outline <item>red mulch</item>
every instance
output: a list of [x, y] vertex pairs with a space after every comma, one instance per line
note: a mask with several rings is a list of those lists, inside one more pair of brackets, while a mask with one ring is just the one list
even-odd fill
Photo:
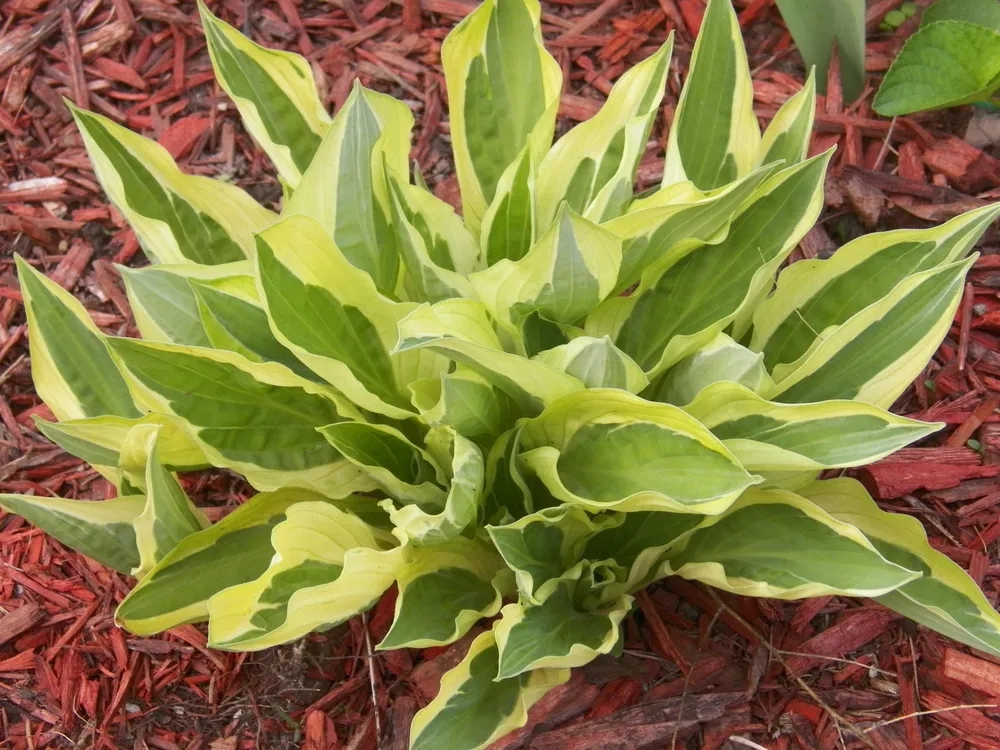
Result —
[[[722, 597], [682, 580], [669, 580], [639, 597], [640, 608], [627, 622], [626, 654], [620, 660], [599, 659], [534, 707], [529, 726], [496, 746], [537, 750], [755, 747], [1000, 748], [1000, 660], [977, 656], [871, 603], [830, 597], [794, 603]], [[34, 429], [31, 414], [46, 412], [31, 388], [24, 320], [11, 256], [20, 252], [83, 300], [100, 326], [122, 335], [135, 330], [113, 263], [144, 262], [133, 234], [104, 202], [61, 95], [157, 138], [192, 173], [229, 176], [266, 203], [282, 194], [268, 163], [250, 142], [213, 78], [191, 1], [156, 0], [0, 0], [0, 236], [0, 491], [103, 497], [111, 488], [84, 464], [48, 444]], [[408, 719], [434, 693], [441, 672], [459, 659], [466, 640], [450, 648], [375, 655], [370, 676], [365, 627], [374, 643], [388, 629], [393, 603], [389, 594], [366, 618], [295, 645], [248, 656], [208, 651], [202, 628], [186, 625], [158, 638], [137, 638], [113, 627], [112, 612], [130, 585], [126, 579], [65, 549], [17, 517], [0, 518], [0, 748], [335, 749], [406, 748]], [[883, 506], [924, 520], [935, 546], [968, 570], [995, 603], [1000, 593], [1000, 567], [995, 542], [1000, 536], [1000, 255], [985, 254], [972, 273], [963, 304], [948, 339], [896, 411], [948, 423], [946, 433], [859, 472]], [[929, 225], [1000, 196], [1000, 161], [961, 140], [970, 110], [888, 121], [871, 114], [872, 87], [854, 104], [843, 102], [835, 71], [828, 96], [820, 102], [813, 151], [840, 145], [827, 187], [827, 212], [793, 257], [822, 257], [863, 230]], [[440, 196], [458, 197], [448, 155], [445, 92], [439, 64], [440, 41], [473, 4], [467, 0], [226, 1], [214, 7], [264, 43], [307, 54], [331, 109], [344, 100], [355, 78], [405, 99], [418, 117], [413, 155]], [[675, 60], [661, 119], [669, 122], [703, 8], [702, 0], [555, 0], [544, 4], [544, 32], [567, 77], [561, 128], [594, 114], [616, 77], [676, 29]], [[803, 66], [770, 0], [737, 0], [754, 71], [757, 111], [764, 122], [801, 83]], [[188, 490], [218, 517], [246, 497], [249, 488], [225, 473], [186, 476]], [[892, 35], [870, 35], [868, 71], [880, 74], [915, 23], [910, 21]], [[664, 139], [662, 122], [639, 175], [646, 186], [659, 180]], [[869, 0], [869, 29], [902, 0]], [[996, 253], [995, 229], [982, 248]]]

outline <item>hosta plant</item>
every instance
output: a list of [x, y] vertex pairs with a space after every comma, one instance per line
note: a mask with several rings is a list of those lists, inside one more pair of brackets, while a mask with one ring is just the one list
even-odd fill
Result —
[[[674, 574], [740, 594], [787, 599], [834, 594], [869, 597], [974, 647], [1000, 656], [1000, 618], [964, 571], [930, 547], [917, 520], [883, 512], [852, 478], [817, 481], [820, 472], [874, 461], [939, 429], [886, 411], [920, 372], [951, 325], [975, 243], [1000, 210], [980, 208], [935, 228], [873, 234], [850, 242], [827, 259], [780, 267], [819, 215], [829, 151], [806, 159], [814, 110], [813, 81], [784, 105], [762, 136], [752, 109], [752, 87], [738, 23], [728, 0], [710, 0], [667, 142], [663, 185], [636, 199], [632, 186], [666, 87], [671, 41], [621, 77], [600, 112], [552, 144], [562, 82], [560, 67], [542, 45], [537, 0], [487, 0], [452, 32], [442, 47], [462, 218], [409, 174], [411, 110], [388, 96], [357, 86], [332, 119], [315, 92], [310, 66], [298, 56], [259, 47], [201, 7], [216, 75], [286, 187], [281, 214], [262, 207], [230, 182], [183, 174], [160, 146], [90, 112], [73, 110], [97, 175], [115, 206], [131, 224], [152, 266], [121, 270], [141, 339], [106, 336], [68, 292], [19, 260], [35, 386], [58, 421], [37, 420], [40, 431], [118, 486], [118, 498], [100, 502], [7, 495], [1, 503], [93, 558], [138, 580], [117, 611], [118, 623], [139, 635], [206, 620], [212, 647], [253, 651], [326, 630], [363, 611], [396, 585], [395, 618], [378, 649], [450, 644], [480, 624], [467, 655], [442, 681], [439, 695], [414, 718], [410, 746], [424, 750], [481, 748], [525, 721], [528, 708], [576, 667], [623, 646], [622, 623], [642, 587]], [[233, 470], [259, 492], [214, 525], [190, 502], [174, 473], [208, 467]]]

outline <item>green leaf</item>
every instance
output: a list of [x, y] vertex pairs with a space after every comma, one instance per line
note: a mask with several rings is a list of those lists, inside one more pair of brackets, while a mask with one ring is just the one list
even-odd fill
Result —
[[285, 183], [294, 189], [312, 160], [331, 121], [317, 93], [311, 67], [303, 57], [289, 52], [261, 47], [212, 14], [204, 3], [199, 1], [198, 8], [217, 81], [235, 102], [246, 128], [271, 159]]
[[499, 435], [502, 426], [507, 423], [510, 409], [508, 399], [484, 378], [468, 368], [460, 367], [454, 372], [440, 374], [436, 377], [419, 380], [410, 384], [411, 400], [420, 413], [420, 420], [431, 427], [450, 426], [463, 436], [474, 438]]
[[878, 596], [893, 590], [917, 578], [920, 574], [889, 561], [855, 527], [837, 520], [804, 498], [788, 491], [752, 489], [746, 492], [721, 515], [708, 518], [697, 528], [679, 540], [667, 556], [664, 572], [699, 581], [736, 594], [783, 599], [794, 599], [827, 595]]
[[283, 519], [288, 508], [296, 503], [320, 500], [320, 496], [308, 491], [287, 489], [271, 493], [258, 494], [216, 523], [184, 539], [153, 568], [118, 607], [115, 617], [118, 624], [137, 634], [150, 635], [182, 624], [208, 619], [208, 598], [225, 588], [253, 580], [266, 570], [273, 555], [270, 539], [271, 529]]
[[709, 240], [721, 235], [748, 200], [774, 169], [774, 165], [766, 165], [744, 178], [718, 190], [704, 193], [687, 184], [660, 191], [647, 198], [635, 202], [625, 215], [604, 223], [603, 228], [621, 237], [623, 242], [622, 259], [615, 294], [622, 292], [639, 280], [644, 270], [655, 263], [665, 263], [682, 256]]
[[521, 260], [499, 260], [486, 270], [473, 274], [470, 279], [478, 295], [492, 315], [502, 325], [511, 329], [518, 316], [534, 311], [556, 323], [572, 324], [581, 319], [614, 290], [621, 259], [621, 240], [615, 235], [588, 221], [563, 204], [554, 222]]
[[32, 379], [37, 393], [60, 421], [109, 415], [129, 418], [140, 416], [125, 380], [105, 348], [105, 336], [100, 332], [83, 307], [71, 294], [36, 270], [18, 255], [16, 260], [27, 319], [30, 342]]
[[806, 159], [811, 141], [816, 105], [815, 69], [812, 69], [802, 89], [783, 104], [772, 119], [763, 136], [759, 151], [761, 164], [768, 164], [783, 160], [785, 167], [792, 166]]
[[544, 351], [532, 358], [579, 379], [589, 388], [609, 388], [620, 389], [636, 394], [643, 390], [650, 382], [637, 363], [613, 344], [609, 337], [595, 338], [580, 335], [566, 344]]
[[317, 428], [324, 438], [345, 458], [372, 478], [378, 486], [401, 501], [426, 504], [439, 508], [444, 506], [446, 493], [438, 484], [439, 479], [443, 484], [444, 474], [426, 451], [410, 442], [400, 431], [388, 425], [367, 424], [362, 422], [343, 421]]
[[709, 0], [692, 56], [688, 74], [669, 135], [663, 181], [664, 187], [688, 180], [701, 190], [709, 190], [723, 186], [749, 174], [754, 166], [760, 142], [760, 133], [753, 107], [753, 88], [740, 26], [730, 0]]
[[146, 503], [146, 497], [135, 495], [100, 501], [90, 501], [20, 495], [0, 494], [0, 509], [21, 516], [67, 546], [117, 571], [127, 574], [140, 563], [133, 523], [143, 510]]
[[399, 259], [392, 241], [389, 220], [388, 190], [385, 184], [385, 167], [399, 174], [408, 174], [409, 133], [414, 122], [409, 107], [391, 97], [366, 89], [357, 82], [352, 92], [335, 117], [312, 161], [285, 207], [284, 216], [300, 214], [317, 220], [346, 259], [357, 268], [371, 276], [380, 291], [391, 293], [396, 289], [399, 273]]
[[411, 727], [409, 750], [477, 750], [488, 747], [493, 741], [522, 726], [527, 722], [529, 708], [553, 688], [566, 682], [570, 676], [569, 669], [541, 669], [497, 682], [499, 653], [493, 632], [484, 632], [473, 641], [465, 658], [455, 667], [443, 675], [438, 695], [414, 717]]
[[[471, 272], [475, 259], [473, 241], [451, 208], [422, 189], [402, 183], [397, 176], [387, 170], [387, 180], [390, 190], [391, 217], [395, 240], [404, 268], [403, 286], [408, 299], [433, 302], [455, 297], [474, 297], [473, 289], [465, 276], [455, 271], [455, 255], [459, 256], [458, 261]], [[447, 231], [450, 227], [449, 238], [429, 231], [428, 219], [436, 225], [440, 222]], [[426, 205], [424, 195], [436, 202]], [[423, 209], [428, 215], [419, 212]]]
[[504, 352], [487, 316], [484, 306], [477, 301], [456, 299], [423, 306], [415, 310], [399, 322], [399, 341], [392, 353], [396, 354], [427, 348], [475, 371], [493, 385], [511, 397], [526, 414], [536, 414], [558, 397], [583, 388], [581, 381], [542, 363]]
[[304, 216], [290, 216], [257, 237], [257, 264], [259, 289], [277, 339], [311, 369], [336, 387], [359, 407], [402, 420], [412, 415], [412, 407], [402, 393], [388, 351], [397, 341], [397, 322], [416, 306], [409, 303], [396, 303], [380, 295], [368, 275], [353, 266], [331, 241], [318, 223]]
[[377, 648], [383, 650], [402, 648], [424, 648], [451, 643], [460, 638], [482, 617], [491, 617], [499, 612], [505, 587], [501, 582], [506, 573], [502, 562], [488, 546], [480, 541], [457, 539], [442, 545], [429, 548], [414, 547], [402, 550], [403, 560], [397, 579], [399, 589], [392, 626]]
[[619, 640], [619, 625], [631, 607], [632, 596], [623, 596], [611, 606], [599, 611], [581, 610], [572, 597], [573, 581], [563, 581], [538, 605], [509, 604], [503, 607], [501, 620], [496, 624], [494, 631], [500, 654], [497, 680], [509, 679], [540, 668], [570, 668], [585, 665], [601, 654], [609, 653]]
[[719, 382], [705, 389], [685, 409], [724, 442], [744, 467], [752, 471], [798, 471], [859, 466], [882, 458], [941, 429], [942, 424], [932, 424], [893, 415], [879, 408], [854, 401], [829, 401], [798, 405], [771, 403], [737, 383]]
[[976, 256], [912, 275], [900, 283], [885, 297], [856, 314], [842, 325], [827, 329], [799, 359], [790, 364], [777, 366], [772, 373], [775, 383], [774, 390], [766, 397], [785, 403], [803, 403], [833, 399], [851, 399], [888, 408], [919, 374], [948, 331], [961, 299], [966, 274]]
[[756, 393], [762, 392], [773, 387], [773, 383], [764, 366], [762, 355], [751, 351], [721, 332], [710, 342], [672, 367], [659, 381], [654, 390], [655, 400], [686, 407], [705, 389], [719, 382], [737, 383]]
[[203, 324], [197, 299], [190, 282], [197, 280], [216, 286], [243, 285], [246, 281], [253, 287], [252, 266], [247, 260], [238, 262], [208, 266], [197, 264], [164, 264], [135, 269], [124, 266], [117, 267], [122, 275], [131, 308], [141, 335], [146, 340], [195, 346], [212, 346]]
[[[290, 639], [274, 633], [293, 631], [299, 628], [296, 618], [303, 615], [300, 602], [314, 590], [336, 584], [344, 574], [350, 574], [349, 559], [380, 549], [379, 539], [367, 525], [354, 515], [327, 502], [317, 500], [296, 503], [286, 509], [285, 518], [270, 531], [270, 542], [275, 554], [265, 572], [255, 579], [226, 588], [213, 595], [208, 601], [209, 623], [209, 642], [212, 647], [234, 650], [256, 650], [263, 639], [272, 644]], [[343, 614], [332, 609], [328, 612], [330, 625], [355, 613]], [[355, 577], [354, 587], [363, 587], [368, 582]]]
[[539, 166], [537, 184], [539, 226], [545, 228], [552, 222], [561, 203], [566, 200], [574, 211], [596, 222], [620, 215], [631, 198], [635, 173], [664, 92], [673, 43], [672, 33], [658, 51], [623, 74], [615, 84], [602, 108], [593, 118], [576, 126], [555, 143]]
[[887, 73], [873, 102], [873, 108], [884, 116], [903, 115], [925, 110], [945, 108], [988, 99], [1000, 86], [1000, 33], [994, 29], [956, 20], [947, 20], [926, 25], [908, 39]]
[[790, 265], [780, 273], [774, 294], [762, 303], [754, 314], [751, 348], [764, 353], [765, 363], [769, 369], [796, 361], [820, 338], [869, 306], [883, 299], [904, 280], [915, 274], [936, 268], [964, 257], [1000, 214], [1000, 205], [995, 204], [967, 212], [937, 227], [919, 230], [906, 229], [865, 235], [844, 245], [827, 260], [808, 260]]
[[213, 465], [237, 470], [260, 490], [291, 486], [315, 489], [336, 497], [372, 488], [371, 482], [333, 449], [315, 428], [340, 420], [341, 415], [352, 416], [349, 405], [333, 390], [299, 377], [277, 363], [254, 363], [233, 352], [112, 338], [107, 344], [135, 381], [160, 406], [157, 410], [178, 416], [190, 424], [200, 444]]
[[[590, 516], [582, 507], [563, 505], [524, 515], [509, 523], [485, 526], [490, 538], [506, 564], [515, 574], [518, 591], [523, 602], [540, 603], [547, 597], [560, 578], [582, 559], [582, 553], [588, 539], [615, 522], [611, 518]], [[608, 559], [601, 557], [594, 560]]]
[[840, 0], [835, 3], [828, 3], [823, 0], [777, 0], [777, 5], [808, 68], [815, 68], [820, 92], [825, 95], [828, 70], [834, 46], [837, 46], [844, 96], [847, 101], [853, 101], [861, 94], [865, 81], [865, 16], [866, 8], [864, 0]]
[[853, 479], [843, 478], [817, 482], [800, 491], [804, 496], [838, 520], [855, 526], [863, 532], [884, 557], [899, 565], [923, 573], [921, 577], [877, 598], [881, 603], [942, 634], [995, 656], [1000, 655], [1000, 617], [974, 581], [956, 564], [928, 544], [926, 532], [916, 519], [901, 514], [887, 513], [879, 509], [862, 485]]
[[528, 253], [540, 231], [538, 221], [536, 215], [535, 185], [536, 177], [530, 146], [526, 145], [515, 159], [503, 172], [482, 220], [480, 255], [484, 265], [491, 266], [503, 260], [519, 261]]
[[1000, 32], [1000, 3], [995, 0], [939, 0], [923, 10], [921, 18], [921, 27], [934, 23], [947, 20], [964, 21], [995, 30]]
[[721, 442], [696, 420], [677, 407], [649, 402], [620, 390], [592, 389], [569, 395], [551, 404], [542, 415], [525, 423], [522, 436], [523, 460], [557, 499], [591, 510], [666, 510], [685, 513], [719, 513], [729, 506], [743, 490], [760, 480], [745, 471]]
[[529, 143], [533, 162], [538, 164], [551, 143], [562, 82], [561, 67], [542, 45], [540, 23], [540, 8], [537, 0], [486, 0], [450, 33], [442, 46], [441, 57], [447, 85], [454, 156], [466, 223], [477, 232], [487, 207], [493, 200], [502, 174]]
[[162, 146], [138, 135], [102, 116], [76, 108], [67, 103], [76, 121], [98, 178], [111, 201], [130, 224], [150, 260], [155, 263], [182, 263], [190, 261], [211, 265], [241, 260], [253, 253], [253, 234], [272, 224], [277, 217], [236, 186], [219, 180], [184, 174]]
[[148, 424], [159, 426], [160, 432], [158, 451], [163, 464], [174, 471], [203, 469], [211, 465], [182, 420], [169, 415], [149, 414], [139, 418], [130, 418], [106, 416], [56, 422], [48, 422], [35, 415], [35, 425], [46, 437], [67, 452], [93, 465], [112, 467], [118, 466], [122, 448], [131, 430], [137, 425]]
[[158, 449], [160, 426], [152, 424], [137, 426], [129, 436], [128, 442], [135, 444], [143, 463], [141, 485], [146, 494], [146, 504], [144, 510], [133, 522], [140, 561], [132, 573], [136, 578], [142, 578], [161, 560], [185, 538], [210, 526], [205, 514], [194, 506], [174, 476], [161, 463]]
[[415, 503], [396, 508], [392, 500], [383, 500], [380, 504], [388, 513], [394, 527], [393, 532], [402, 544], [422, 546], [442, 544], [454, 539], [467, 530], [477, 519], [482, 500], [485, 470], [482, 453], [476, 444], [447, 426], [429, 432], [427, 437], [428, 447], [440, 455], [438, 462], [447, 468], [449, 478], [447, 495], [441, 508], [427, 508]]
[[519, 455], [520, 449], [520, 436], [522, 428], [518, 426], [503, 433], [493, 444], [487, 457], [484, 508], [480, 518], [491, 523], [503, 523], [514, 518], [519, 518], [534, 511], [535, 506], [531, 490], [524, 475]]
[[764, 184], [755, 195], [752, 203], [733, 221], [725, 238], [718, 242], [698, 248], [672, 263], [664, 262], [646, 271], [638, 288], [632, 295], [609, 300], [608, 307], [622, 308], [613, 318], [624, 320], [613, 336], [616, 344], [639, 364], [652, 378], [712, 340], [771, 287], [776, 270], [814, 223], [823, 206], [823, 180], [832, 150], [778, 173]]

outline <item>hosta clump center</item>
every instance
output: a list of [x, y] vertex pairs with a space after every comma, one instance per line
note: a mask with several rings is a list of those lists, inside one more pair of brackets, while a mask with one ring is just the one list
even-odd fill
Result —
[[[919, 373], [950, 327], [976, 242], [1000, 210], [984, 207], [932, 229], [878, 233], [849, 242], [827, 260], [781, 265], [820, 213], [829, 152], [806, 158], [815, 104], [812, 80], [783, 106], [762, 136], [752, 109], [752, 88], [738, 24], [728, 0], [710, 0], [669, 136], [662, 187], [635, 200], [632, 185], [666, 86], [671, 41], [620, 77], [599, 113], [551, 143], [562, 84], [560, 67], [542, 46], [536, 0], [488, 0], [460, 24], [441, 47], [463, 217], [409, 176], [411, 113], [407, 105], [358, 85], [331, 120], [302, 57], [257, 46], [201, 7], [216, 76], [284, 182], [283, 210], [277, 215], [228, 182], [183, 174], [161, 147], [96, 114], [73, 110], [99, 180], [140, 241], [152, 266], [121, 270], [141, 340], [105, 336], [71, 295], [20, 260], [35, 384], [57, 421], [38, 420], [38, 429], [116, 484], [120, 496], [105, 503], [3, 495], [2, 504], [92, 557], [139, 580], [116, 614], [120, 625], [143, 635], [206, 619], [212, 647], [252, 651], [329, 628], [372, 606], [395, 583], [395, 619], [379, 648], [425, 647], [455, 642], [479, 620], [500, 614], [413, 722], [412, 748], [480, 748], [524, 722], [528, 707], [578, 666], [619, 647], [635, 591], [674, 574], [738, 593], [784, 599], [839, 594], [870, 597], [952, 637], [1000, 656], [1000, 619], [969, 577], [929, 546], [917, 520], [885, 514], [851, 478], [817, 482], [819, 472], [875, 460], [938, 429], [885, 411]], [[215, 525], [189, 501], [173, 472], [212, 466], [234, 470], [259, 492]]]

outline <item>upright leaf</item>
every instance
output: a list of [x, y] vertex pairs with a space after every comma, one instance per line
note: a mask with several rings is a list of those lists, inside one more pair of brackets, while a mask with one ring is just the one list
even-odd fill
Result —
[[477, 232], [487, 207], [493, 200], [502, 174], [528, 143], [532, 160], [537, 164], [551, 144], [562, 81], [560, 66], [543, 47], [540, 26], [540, 8], [537, 0], [486, 0], [450, 33], [442, 46], [441, 55], [448, 91], [453, 149], [466, 222]]
[[687, 180], [703, 191], [721, 187], [749, 174], [755, 163], [760, 141], [760, 133], [753, 107], [753, 88], [740, 25], [729, 0], [709, 0], [692, 56], [688, 76], [685, 82], [669, 136], [663, 182], [665, 186]]
[[392, 241], [389, 220], [388, 192], [385, 183], [385, 167], [399, 174], [408, 174], [409, 133], [414, 121], [409, 109], [400, 101], [357, 85], [337, 114], [291, 198], [287, 201], [283, 215], [302, 214], [317, 220], [348, 261], [371, 276], [380, 291], [395, 292], [399, 273], [399, 259]]
[[245, 126], [275, 165], [283, 181], [294, 189], [311, 162], [331, 121], [317, 93], [311, 67], [307, 61], [299, 55], [258, 45], [215, 16], [200, 0], [198, 6], [216, 79], [236, 104]]
[[579, 379], [589, 388], [609, 388], [620, 389], [636, 394], [642, 390], [650, 383], [639, 365], [612, 343], [609, 337], [596, 338], [580, 336], [564, 344], [542, 352], [533, 358]]
[[842, 0], [836, 3], [827, 3], [822, 0], [777, 0], [778, 7], [787, 26], [808, 67], [816, 70], [820, 93], [827, 94], [826, 86], [829, 65], [835, 45], [837, 49], [845, 100], [854, 101], [863, 90], [865, 81], [865, 18], [866, 6], [864, 0]]
[[150, 260], [155, 263], [197, 263], [211, 265], [241, 260], [253, 254], [253, 235], [273, 223], [277, 217], [236, 186], [219, 180], [184, 174], [162, 146], [138, 135], [102, 116], [68, 105], [72, 111], [98, 178], [111, 201], [131, 225]]
[[503, 260], [519, 261], [527, 254], [544, 226], [539, 223], [536, 210], [536, 171], [529, 143], [503, 172], [483, 217], [480, 231], [481, 265], [491, 266]]
[[948, 331], [961, 299], [965, 275], [976, 258], [972, 257], [915, 274], [902, 281], [886, 296], [857, 313], [841, 325], [827, 329], [797, 361], [774, 368], [775, 388], [767, 397], [785, 403], [804, 403], [829, 399], [852, 399], [888, 408], [919, 374]]
[[537, 190], [539, 225], [544, 229], [552, 222], [561, 203], [565, 200], [574, 211], [596, 222], [620, 215], [631, 196], [635, 173], [664, 92], [673, 43], [672, 34], [657, 52], [622, 75], [612, 89], [606, 102], [593, 118], [576, 126], [554, 144], [538, 167]]
[[16, 260], [27, 319], [31, 353], [31, 370], [36, 392], [60, 421], [110, 415], [128, 418], [141, 417], [125, 380], [107, 351], [104, 343], [105, 337], [98, 329], [80, 303], [68, 292], [39, 272], [18, 256]]
[[785, 167], [792, 166], [806, 159], [811, 139], [816, 106], [816, 72], [814, 67], [810, 72], [802, 89], [783, 104], [772, 119], [763, 136], [759, 150], [759, 162], [764, 165], [783, 160]]

